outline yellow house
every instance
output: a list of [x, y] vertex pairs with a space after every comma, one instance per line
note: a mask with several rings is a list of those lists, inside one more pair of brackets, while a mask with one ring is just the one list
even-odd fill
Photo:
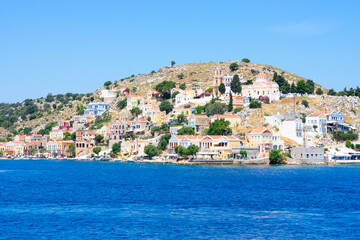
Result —
[[267, 156], [270, 151], [272, 148], [272, 143], [273, 135], [271, 131], [265, 128], [259, 128], [253, 130], [249, 133], [246, 136], [247, 145], [254, 147], [258, 147], [259, 151], [262, 156]]
[[186, 116], [186, 117], [190, 117], [194, 115], [196, 111], [196, 109], [192, 107], [190, 108], [179, 108], [175, 109], [174, 114], [177, 116], [182, 114]]
[[200, 154], [204, 155], [209, 154], [207, 155], [212, 155], [218, 158], [229, 158], [232, 154], [232, 148], [235, 147], [240, 147], [241, 144], [239, 139], [233, 136], [210, 135], [209, 135], [203, 138], [200, 142]]

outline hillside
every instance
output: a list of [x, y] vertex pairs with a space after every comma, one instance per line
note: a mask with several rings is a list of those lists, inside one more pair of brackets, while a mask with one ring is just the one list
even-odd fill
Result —
[[[275, 71], [278, 75], [282, 76], [290, 83], [305, 79], [297, 75], [275, 67], [268, 65], [249, 63], [245, 63], [237, 61], [229, 61], [217, 63], [213, 62], [199, 63], [191, 63], [164, 67], [155, 72], [133, 76], [116, 81], [110, 86], [112, 90], [119, 91], [127, 87], [133, 93], [144, 96], [147, 91], [163, 81], [168, 80], [176, 82], [177, 86], [183, 82], [189, 87], [196, 85], [206, 89], [212, 86], [214, 71], [219, 63], [224, 71], [224, 75], [232, 75], [237, 74], [244, 77], [245, 80], [254, 80], [256, 75], [261, 71], [272, 77]], [[84, 106], [91, 101], [99, 101], [101, 91], [105, 87], [101, 87], [93, 93], [86, 94], [69, 94], [53, 96], [53, 101], [48, 101], [48, 98], [43, 98], [32, 100], [27, 100], [22, 103], [14, 104], [5, 104], [0, 106], [0, 134], [1, 138], [13, 136], [16, 132], [21, 133], [24, 128], [30, 128], [34, 133], [43, 128], [45, 124], [51, 121], [56, 121], [62, 119], [70, 119], [77, 111], [81, 105]], [[263, 116], [272, 114], [293, 112], [306, 114], [316, 110], [331, 109], [343, 111], [347, 122], [352, 123], [359, 129], [359, 97], [352, 97], [330, 96], [325, 95], [314, 98], [306, 98], [309, 103], [309, 108], [306, 108], [300, 104], [304, 97], [285, 99], [269, 104], [264, 104], [262, 109], [246, 109], [245, 113], [248, 117], [247, 123], [248, 123], [247, 129], [238, 129], [239, 132], [247, 131], [255, 127], [263, 126]], [[229, 65], [235, 62], [239, 65], [238, 71], [230, 71]], [[116, 105], [113, 103], [111, 112], [117, 112]], [[184, 75], [182, 79], [177, 76], [180, 74]], [[321, 86], [315, 84], [316, 89]]]

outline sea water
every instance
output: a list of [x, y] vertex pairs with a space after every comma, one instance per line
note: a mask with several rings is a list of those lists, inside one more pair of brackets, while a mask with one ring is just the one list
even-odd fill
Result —
[[307, 239], [360, 239], [360, 165], [316, 166], [186, 166], [154, 164], [95, 162], [57, 161], [34, 160], [30, 161], [2, 160], [0, 164], [0, 239], [7, 239], [148, 239]]

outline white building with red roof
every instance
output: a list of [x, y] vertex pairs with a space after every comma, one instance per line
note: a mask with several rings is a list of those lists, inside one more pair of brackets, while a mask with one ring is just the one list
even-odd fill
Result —
[[268, 76], [264, 73], [262, 72], [256, 76], [256, 79], [254, 83], [250, 85], [243, 85], [242, 88], [242, 95], [245, 96], [250, 97], [254, 99], [257, 99], [262, 96], [268, 96], [270, 101], [270, 102], [279, 100], [281, 92], [280, 93], [279, 87], [277, 83], [270, 80]]

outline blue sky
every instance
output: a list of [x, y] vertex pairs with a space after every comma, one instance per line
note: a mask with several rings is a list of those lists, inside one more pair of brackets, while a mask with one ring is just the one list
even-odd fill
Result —
[[237, 60], [247, 57], [254, 63], [269, 64], [316, 81], [326, 87], [338, 90], [359, 85], [359, 78], [356, 74], [359, 65], [360, 1], [262, 1], [258, 0], [250, 1], [109, 1], [12, 1], [0, 0], [0, 77], [1, 87], [0, 102], [13, 102], [45, 96], [49, 93], [85, 93], [94, 91], [108, 80], [115, 81], [132, 74], [147, 73], [167, 65], [173, 60], [179, 63]]

